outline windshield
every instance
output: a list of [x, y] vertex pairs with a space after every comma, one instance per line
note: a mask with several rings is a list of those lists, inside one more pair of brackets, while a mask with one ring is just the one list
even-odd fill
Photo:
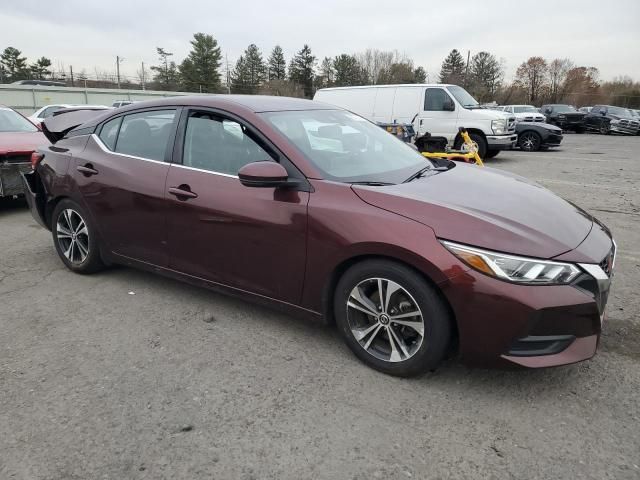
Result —
[[566, 113], [575, 112], [577, 111], [574, 106], [566, 105], [554, 105], [553, 108], [554, 112], [559, 113]]
[[480, 106], [476, 99], [467, 92], [464, 88], [457, 86], [450, 86], [446, 88], [464, 108], [480, 108]]
[[37, 132], [38, 130], [31, 122], [13, 110], [5, 108], [0, 108], [0, 132]]
[[514, 107], [514, 113], [537, 113], [538, 109], [532, 106], [518, 106]]
[[300, 111], [267, 112], [260, 114], [294, 144], [323, 174], [326, 179], [347, 183], [368, 182], [400, 183], [415, 172], [432, 164], [418, 152], [380, 127], [359, 116], [346, 111], [336, 110], [312, 110]]
[[608, 114], [624, 117], [628, 117], [629, 115], [628, 110], [620, 107], [610, 106], [612, 107], [608, 107]]

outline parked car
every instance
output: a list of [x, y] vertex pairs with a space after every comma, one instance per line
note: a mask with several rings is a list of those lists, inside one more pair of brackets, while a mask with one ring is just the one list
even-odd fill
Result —
[[413, 123], [418, 138], [428, 133], [436, 137], [445, 137], [449, 145], [456, 149], [461, 148], [463, 142], [459, 132], [459, 127], [465, 127], [471, 138], [478, 146], [478, 152], [481, 158], [493, 158], [502, 150], [514, 148], [517, 137], [515, 130], [515, 116], [484, 108], [463, 88], [455, 85], [429, 84], [417, 84], [415, 85], [385, 85], [329, 88], [317, 90], [314, 99], [344, 108], [360, 115], [374, 122], [385, 123]]
[[0, 106], [0, 197], [9, 197], [23, 194], [23, 185], [21, 180], [20, 173], [30, 171], [32, 154], [38, 146], [50, 143], [39, 129], [35, 126], [25, 117], [11, 108]]
[[546, 117], [538, 111], [536, 107], [528, 105], [507, 105], [502, 107], [503, 111], [513, 115], [516, 119], [517, 122], [546, 122]]
[[67, 86], [65, 82], [48, 80], [28, 79], [30, 80], [20, 80], [12, 82], [13, 85], [19, 85], [40, 86], [46, 86], [65, 87]]
[[65, 104], [54, 104], [41, 107], [28, 117], [34, 124], [39, 125], [46, 118], [61, 110], [71, 108], [80, 107], [88, 109], [108, 109], [109, 107], [101, 105], [87, 105]]
[[[640, 122], [640, 110], [630, 109], [629, 110], [629, 111], [631, 115], [636, 121]], [[636, 134], [639, 135], [640, 135], [640, 128]]]
[[593, 107], [591, 111], [585, 118], [585, 124], [587, 128], [600, 132], [602, 134], [608, 134], [613, 132], [624, 134], [636, 135], [640, 127], [640, 123], [637, 118], [632, 116], [628, 109], [620, 107], [604, 105], [598, 105]]
[[536, 151], [560, 145], [563, 138], [562, 129], [556, 126], [545, 123], [533, 122], [518, 122], [516, 126], [516, 130], [518, 137], [517, 145], [521, 150], [528, 151]]
[[547, 122], [553, 125], [555, 125], [565, 130], [571, 130], [577, 133], [582, 133], [585, 129], [585, 122], [584, 124], [585, 113], [577, 111], [574, 106], [563, 104], [548, 104], [541, 107], [540, 112], [545, 115]]
[[125, 100], [121, 100], [113, 102], [111, 106], [114, 108], [119, 108], [123, 106], [131, 105], [131, 104], [135, 103], [135, 101]]
[[130, 265], [317, 318], [335, 320], [347, 344], [365, 364], [387, 373], [406, 377], [435, 368], [447, 353], [456, 349], [467, 363], [542, 367], [586, 360], [595, 354], [614, 264], [615, 246], [609, 230], [585, 212], [535, 183], [506, 172], [443, 160], [432, 163], [408, 145], [358, 115], [323, 103], [283, 97], [223, 95], [169, 98], [141, 103], [104, 113], [74, 112], [45, 119], [44, 130], [55, 145], [41, 150], [34, 172], [23, 175], [32, 216], [50, 231], [61, 262], [73, 272], [89, 274], [113, 263]]

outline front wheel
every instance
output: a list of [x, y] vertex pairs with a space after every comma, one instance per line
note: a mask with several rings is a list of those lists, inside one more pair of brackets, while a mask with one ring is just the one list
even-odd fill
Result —
[[398, 376], [414, 376], [433, 369], [442, 361], [449, 345], [451, 336], [451, 323], [447, 309], [436, 291], [418, 273], [403, 265], [388, 260], [370, 260], [352, 266], [338, 282], [334, 298], [334, 308], [337, 324], [347, 344], [357, 357], [369, 366], [385, 373]]
[[496, 157], [500, 152], [500, 150], [488, 150], [486, 154], [486, 159], [490, 159]]
[[529, 131], [530, 132], [525, 132], [520, 135], [519, 140], [520, 147], [522, 150], [531, 152], [539, 150], [541, 145], [541, 139], [540, 135], [535, 132]]
[[602, 123], [600, 126], [599, 131], [601, 134], [606, 135], [610, 134], [610, 128], [609, 124], [605, 123]]
[[60, 258], [67, 268], [77, 273], [86, 274], [96, 272], [104, 267], [101, 256], [96, 232], [83, 209], [76, 203], [69, 199], [64, 199], [57, 204], [52, 214], [52, 232], [55, 248]]
[[[477, 133], [470, 132], [469, 136], [481, 159], [485, 159], [486, 157], [488, 148], [486, 140], [483, 136]], [[464, 144], [461, 137], [458, 137], [453, 147], [458, 150], [463, 149], [461, 150], [467, 151], [468, 147]]]

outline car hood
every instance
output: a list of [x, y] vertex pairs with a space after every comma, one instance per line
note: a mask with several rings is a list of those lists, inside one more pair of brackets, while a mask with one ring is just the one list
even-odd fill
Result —
[[552, 258], [576, 248], [588, 235], [593, 225], [593, 217], [539, 185], [524, 178], [489, 168], [484, 168], [463, 164], [457, 164], [453, 169], [414, 180], [408, 183], [382, 187], [353, 186], [354, 192], [367, 203], [409, 218], [429, 226], [439, 238], [477, 246], [497, 251], [541, 258]]
[[0, 132], [0, 154], [5, 154], [11, 152], [31, 152], [41, 145], [46, 145], [50, 143], [44, 135], [39, 131], [35, 132]]

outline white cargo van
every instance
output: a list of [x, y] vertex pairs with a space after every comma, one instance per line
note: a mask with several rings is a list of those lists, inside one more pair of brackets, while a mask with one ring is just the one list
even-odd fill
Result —
[[515, 131], [515, 117], [506, 113], [481, 107], [475, 99], [463, 88], [455, 85], [439, 84], [409, 84], [407, 85], [389, 85], [327, 88], [318, 90], [314, 96], [315, 100], [335, 105], [358, 114], [374, 122], [391, 123], [412, 123], [419, 137], [428, 132], [433, 136], [445, 137], [452, 148], [459, 148], [461, 143], [458, 127], [465, 127], [478, 147], [481, 158], [491, 158], [501, 150], [514, 148], [517, 138]]

